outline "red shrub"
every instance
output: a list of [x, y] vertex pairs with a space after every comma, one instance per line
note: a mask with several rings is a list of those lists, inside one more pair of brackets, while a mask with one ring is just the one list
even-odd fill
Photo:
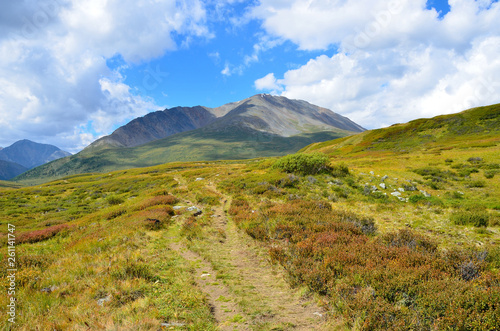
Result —
[[51, 226], [44, 229], [27, 232], [22, 233], [16, 237], [18, 243], [33, 243], [43, 241], [55, 236], [58, 233], [64, 230], [69, 230], [70, 226], [67, 224], [59, 224], [57, 225]]

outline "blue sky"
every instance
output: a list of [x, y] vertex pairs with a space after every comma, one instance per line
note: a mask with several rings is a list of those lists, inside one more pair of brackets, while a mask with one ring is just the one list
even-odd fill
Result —
[[419, 118], [451, 113], [477, 106], [500, 102], [500, 6], [496, 0], [289, 0], [161, 0], [87, 0], [23, 0], [0, 3], [0, 146], [5, 147], [21, 139], [53, 144], [74, 153], [134, 118], [156, 110], [177, 106], [218, 106], [264, 92], [308, 101], [341, 114], [370, 129]]

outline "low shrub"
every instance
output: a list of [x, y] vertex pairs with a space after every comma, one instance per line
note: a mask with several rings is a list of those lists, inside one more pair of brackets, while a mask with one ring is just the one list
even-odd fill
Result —
[[157, 219], [150, 218], [146, 218], [144, 222], [145, 224], [145, 228], [152, 231], [159, 230], [162, 228], [163, 228], [163, 222]]
[[306, 175], [315, 175], [321, 173], [329, 173], [332, 169], [329, 164], [330, 162], [328, 156], [321, 154], [317, 153], [309, 154], [297, 153], [299, 154], [294, 154], [283, 157], [278, 160], [273, 164], [272, 168], [277, 169], [289, 173], [299, 174]]
[[156, 280], [159, 278], [153, 274], [151, 270], [149, 265], [145, 264], [144, 262], [134, 261], [127, 261], [127, 263], [120, 265], [119, 269], [112, 272], [112, 276], [117, 279], [122, 280], [140, 278], [144, 279], [151, 282]]
[[472, 188], [482, 188], [486, 186], [485, 182], [480, 180], [477, 180], [473, 181], [469, 181], [471, 182], [467, 183], [467, 187]]
[[127, 213], [127, 211], [126, 209], [117, 207], [117, 208], [111, 210], [107, 212], [104, 216], [106, 219], [107, 220], [111, 220], [116, 218]]
[[159, 195], [150, 198], [142, 202], [139, 207], [140, 210], [143, 210], [153, 206], [162, 205], [172, 205], [176, 204], [179, 200], [179, 199], [172, 195]]
[[63, 231], [68, 231], [71, 227], [67, 224], [60, 224], [58, 225], [51, 226], [44, 229], [27, 232], [22, 233], [18, 235], [16, 239], [18, 243], [34, 243], [42, 241], [49, 239], [53, 237], [57, 234]]
[[490, 179], [494, 178], [494, 177], [498, 171], [496, 170], [484, 170], [484, 176], [485, 178]]
[[449, 219], [456, 225], [466, 225], [478, 227], [485, 227], [489, 225], [489, 221], [490, 217], [489, 213], [485, 210], [475, 209], [477, 210], [470, 210], [464, 211], [460, 210], [452, 213]]
[[275, 182], [275, 185], [282, 188], [292, 188], [296, 186], [300, 181], [300, 177], [296, 176], [292, 174], [287, 175], [289, 176], [280, 179]]
[[407, 229], [377, 237], [367, 237], [362, 225], [371, 225], [370, 219], [363, 222], [363, 217], [346, 212], [336, 210], [327, 202], [296, 199], [286, 203], [266, 202], [258, 205], [258, 212], [252, 213], [250, 204], [241, 197], [233, 201], [230, 211], [238, 226], [256, 238], [269, 242], [271, 262], [279, 263], [286, 271], [288, 279], [293, 286], [304, 286], [317, 293], [326, 295], [334, 310], [343, 316], [348, 328], [363, 330], [449, 330], [453, 329], [468, 330], [488, 330], [497, 328], [500, 315], [500, 307], [495, 303], [500, 301], [499, 275], [485, 270], [485, 255], [481, 252], [453, 252], [443, 253], [437, 249], [436, 243], [427, 237]]
[[124, 201], [124, 199], [123, 198], [111, 195], [106, 198], [106, 202], [107, 201], [109, 205], [118, 205], [123, 203]]
[[419, 202], [427, 200], [426, 199], [426, 197], [424, 195], [420, 194], [416, 194], [409, 197], [409, 202], [413, 203], [415, 204]]
[[397, 247], [406, 247], [412, 250], [419, 251], [423, 251], [428, 253], [432, 253], [436, 252], [437, 248], [437, 244], [429, 238], [425, 237], [407, 229], [403, 229], [396, 232], [385, 234], [382, 238], [383, 241], [390, 246]]

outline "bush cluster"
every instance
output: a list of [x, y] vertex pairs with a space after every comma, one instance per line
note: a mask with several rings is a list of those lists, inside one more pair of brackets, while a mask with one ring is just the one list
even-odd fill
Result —
[[485, 210], [478, 209], [469, 210], [465, 211], [461, 210], [455, 212], [451, 214], [450, 219], [454, 224], [459, 225], [466, 225], [478, 227], [484, 227], [488, 226], [490, 217], [489, 213]]
[[321, 173], [329, 173], [332, 169], [329, 164], [330, 162], [328, 157], [324, 154], [317, 153], [309, 154], [297, 153], [299, 154], [294, 154], [283, 157], [278, 160], [273, 164], [272, 168], [281, 170], [285, 172], [290, 173], [305, 175], [315, 175]]
[[67, 224], [59, 224], [57, 225], [51, 226], [44, 229], [27, 232], [22, 233], [16, 238], [18, 243], [34, 243], [42, 241], [49, 239], [53, 237], [60, 232], [69, 230], [70, 226]]
[[292, 285], [306, 286], [313, 291], [329, 297], [331, 308], [343, 315], [349, 326], [362, 330], [441, 330], [451, 329], [468, 330], [492, 330], [496, 328], [500, 319], [500, 275], [489, 271], [485, 267], [485, 254], [451, 251], [444, 253], [437, 250], [437, 245], [431, 240], [410, 230], [404, 230], [379, 236], [368, 236], [372, 222], [354, 214], [335, 210], [326, 202], [295, 199], [285, 204], [268, 202], [262, 203], [254, 213], [248, 200], [239, 197], [234, 199], [229, 211], [238, 226], [255, 238], [269, 243], [271, 260], [283, 266]]

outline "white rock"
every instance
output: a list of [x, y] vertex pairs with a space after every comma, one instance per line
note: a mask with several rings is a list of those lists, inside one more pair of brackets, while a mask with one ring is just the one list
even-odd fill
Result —
[[102, 298], [97, 301], [97, 303], [99, 306], [103, 306], [104, 302], [108, 302], [111, 301], [112, 297], [111, 294], [109, 294], [104, 298]]

